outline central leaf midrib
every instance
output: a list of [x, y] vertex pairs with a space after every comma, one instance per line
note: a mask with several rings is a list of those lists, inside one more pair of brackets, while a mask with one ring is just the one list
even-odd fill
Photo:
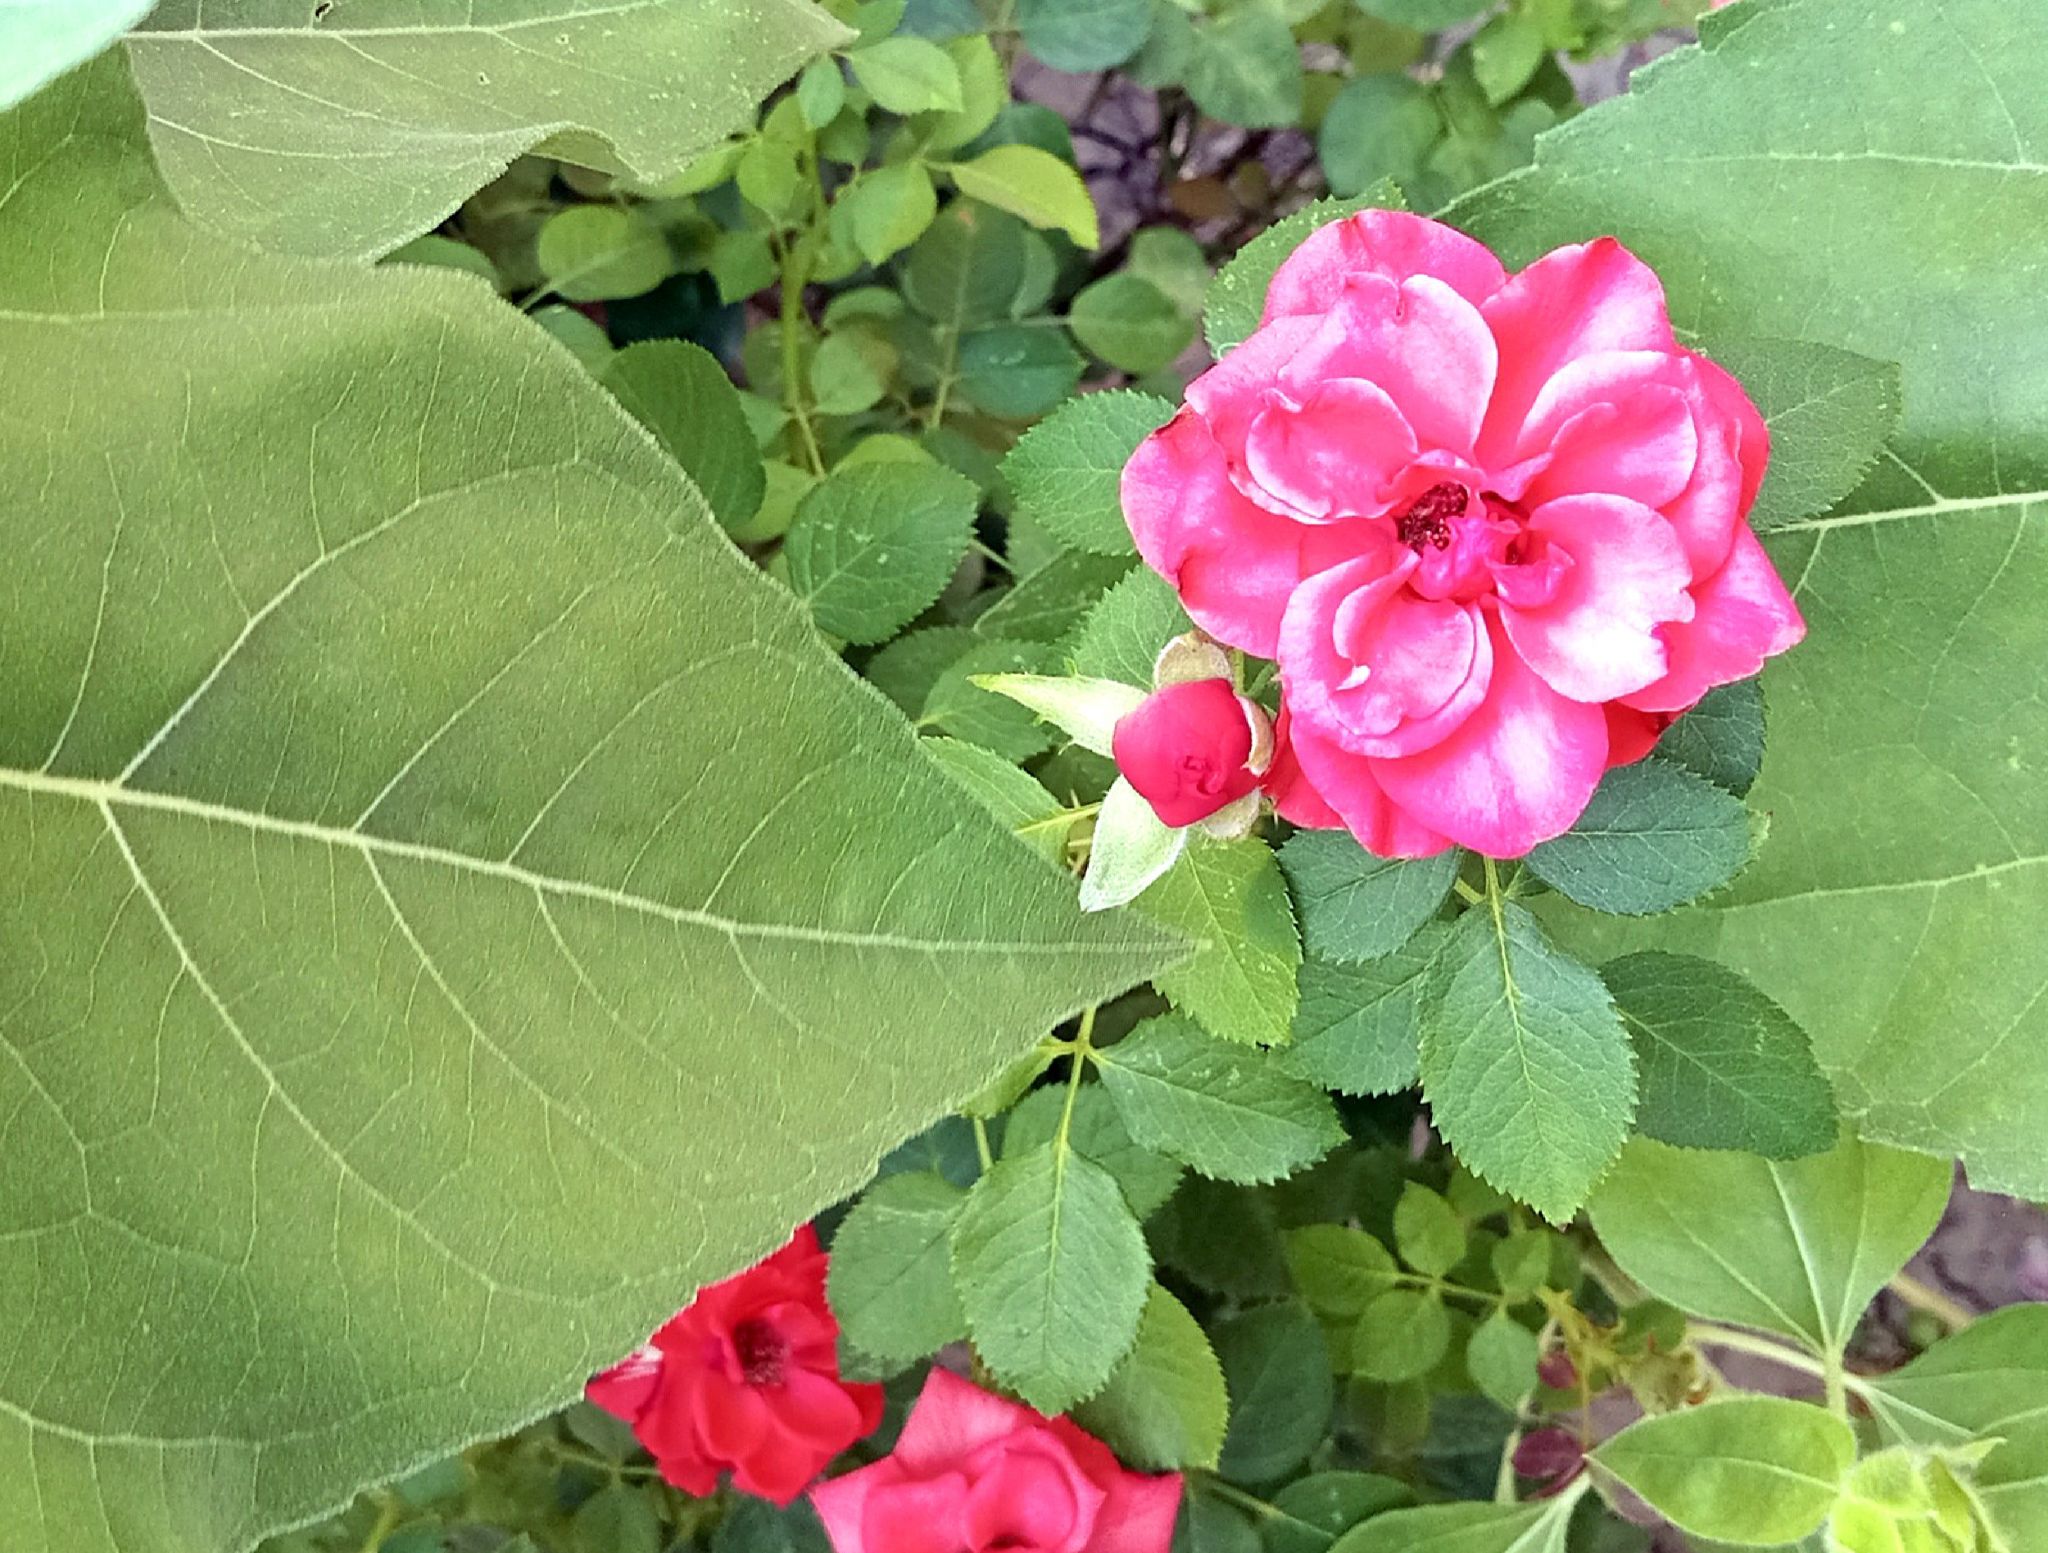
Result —
[[228, 823], [256, 832], [448, 868], [508, 882], [545, 895], [579, 898], [732, 937], [794, 941], [830, 946], [928, 952], [1118, 956], [1130, 952], [1123, 946], [1000, 940], [935, 939], [884, 933], [746, 921], [679, 906], [588, 881], [567, 879], [440, 846], [275, 816], [110, 782], [54, 776], [0, 766], [0, 791], [13, 790], [95, 806], [103, 804], [209, 823]]

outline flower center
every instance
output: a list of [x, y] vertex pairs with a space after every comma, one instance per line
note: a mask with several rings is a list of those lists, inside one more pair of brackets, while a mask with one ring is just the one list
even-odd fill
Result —
[[1426, 543], [1439, 551], [1449, 548], [1453, 539], [1450, 520], [1466, 513], [1470, 495], [1463, 484], [1446, 481], [1432, 486], [1395, 517], [1396, 535], [1400, 542], [1419, 552]]
[[755, 1386], [778, 1385], [783, 1381], [788, 1348], [777, 1328], [766, 1319], [752, 1318], [738, 1323], [733, 1330], [732, 1341], [746, 1383]]

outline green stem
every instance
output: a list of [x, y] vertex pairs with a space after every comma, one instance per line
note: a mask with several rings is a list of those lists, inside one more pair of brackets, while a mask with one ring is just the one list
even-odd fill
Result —
[[362, 1545], [361, 1553], [378, 1553], [389, 1536], [397, 1527], [402, 1517], [402, 1512], [398, 1499], [388, 1495], [381, 1498], [378, 1519], [371, 1527]]
[[986, 1125], [983, 1119], [974, 1116], [971, 1120], [981, 1170], [984, 1175], [993, 1167], [993, 1157]]
[[1845, 1371], [1839, 1353], [1822, 1359], [1768, 1337], [1713, 1322], [1695, 1321], [1688, 1323], [1687, 1333], [1690, 1341], [1756, 1356], [1822, 1380], [1830, 1410], [1845, 1416], [1847, 1394], [1868, 1397], [1870, 1387]]
[[805, 457], [813, 473], [822, 479], [826, 468], [810, 414], [801, 368], [801, 332], [808, 322], [803, 296], [811, 280], [828, 215], [814, 135], [807, 135], [799, 154], [799, 165], [808, 175], [811, 211], [801, 235], [783, 245], [779, 323], [785, 406], [798, 429]]
[[1454, 882], [1454, 887], [1456, 892], [1462, 900], [1469, 904], [1477, 905], [1485, 902], [1486, 896], [1481, 892], [1475, 889], [1461, 878]]
[[1286, 1514], [1270, 1503], [1215, 1476], [1204, 1474], [1201, 1479], [1203, 1492], [1247, 1511], [1263, 1520], [1281, 1517]]
[[1087, 1060], [1092, 1053], [1092, 1033], [1097, 1011], [1096, 1006], [1091, 1005], [1082, 1012], [1072, 1054], [1068, 1088], [1055, 1140], [1056, 1152], [1062, 1156], [1068, 1150], [1073, 1114]]
[[1889, 1290], [1911, 1309], [1931, 1315], [1953, 1330], [1960, 1330], [1976, 1321], [1976, 1314], [1958, 1301], [1902, 1271], [1889, 1282]]

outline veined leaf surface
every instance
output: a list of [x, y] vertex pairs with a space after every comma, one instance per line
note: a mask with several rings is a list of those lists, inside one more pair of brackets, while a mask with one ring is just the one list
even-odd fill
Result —
[[665, 179], [727, 133], [749, 126], [758, 101], [815, 56], [851, 35], [810, 0], [488, 0], [342, 0], [323, 8], [297, 0], [165, 0], [128, 42], [164, 174], [182, 205], [202, 222], [271, 249], [304, 254], [374, 256], [430, 229], [519, 156], [534, 150], [645, 181]]
[[1082, 920], [1066, 885], [918, 754], [903, 720], [832, 659], [792, 600], [731, 550], [688, 481], [562, 350], [462, 277], [262, 257], [195, 231], [156, 186], [125, 63], [111, 55], [0, 119], [0, 466], [11, 472], [0, 540], [0, 1266], [0, 1521], [10, 1553], [224, 1553], [385, 1477], [557, 1405], [709, 1280], [752, 1260], [866, 1175], [879, 1154], [982, 1086], [1071, 1009], [1115, 993], [1173, 958], [1169, 934], [1134, 919]]

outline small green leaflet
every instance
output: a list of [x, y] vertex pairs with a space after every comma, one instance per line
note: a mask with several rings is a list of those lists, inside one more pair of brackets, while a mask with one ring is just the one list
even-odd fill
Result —
[[1733, 795], [1687, 770], [1654, 756], [1608, 771], [1572, 830], [1531, 850], [1527, 861], [1531, 872], [1581, 905], [1611, 914], [1648, 915], [1666, 911], [1706, 894], [1729, 881], [1750, 858], [1751, 836], [1748, 813]]
[[1213, 1470], [1217, 1465], [1229, 1418], [1229, 1399], [1221, 1365], [1202, 1328], [1175, 1297], [1155, 1282], [1148, 1296], [1135, 1344], [1101, 1392], [1074, 1411], [1075, 1422], [1112, 1447], [1125, 1465], [1141, 1471]]
[[1421, 1274], [1440, 1278], [1450, 1272], [1465, 1255], [1467, 1240], [1466, 1229], [1459, 1216], [1442, 1195], [1419, 1183], [1410, 1181], [1404, 1185], [1393, 1215], [1396, 1248], [1404, 1262]]
[[1975, 1485], [1998, 1523], [2011, 1531], [2048, 1525], [2048, 1411], [2041, 1406], [2048, 1389], [2048, 1305], [2024, 1303], [1980, 1317], [1971, 1326], [1946, 1337], [1902, 1369], [1865, 1381], [1858, 1387], [1891, 1437], [1925, 1446], [1950, 1447], [1975, 1439], [2003, 1441], [1976, 1470]]
[[1827, 1154], [1781, 1163], [1742, 1153], [1681, 1150], [1643, 1138], [1632, 1142], [1593, 1198], [1590, 1215], [1602, 1242], [1623, 1270], [1652, 1293], [1695, 1314], [1782, 1333], [1823, 1357], [1840, 1354], [1869, 1303], [1930, 1235], [1950, 1194], [1951, 1168], [1947, 1162], [1848, 1139]]
[[1694, 1535], [1742, 1545], [1783, 1545], [1797, 1542], [1822, 1526], [1856, 1457], [1856, 1439], [1848, 1423], [1812, 1404], [1771, 1397], [1736, 1397], [1641, 1420], [1599, 1446], [1590, 1458], [1679, 1527]]
[[1435, 1366], [1448, 1351], [1453, 1329], [1440, 1292], [1403, 1286], [1377, 1296], [1365, 1307], [1354, 1332], [1350, 1355], [1350, 1370], [1363, 1378], [1382, 1383], [1395, 1383], [1419, 1377]]
[[1832, 1089], [1813, 1058], [1806, 1034], [1779, 1007], [1731, 969], [1696, 957], [1649, 951], [1607, 963], [1600, 970], [1636, 1050], [1641, 1094], [1636, 1127], [1646, 1136], [1685, 1147], [1744, 1150], [1771, 1158], [1788, 1159], [1821, 1152], [1835, 1144], [1837, 1123]]
[[1262, 1518], [1261, 1527], [1266, 1553], [1326, 1553], [1337, 1537], [1372, 1516], [1413, 1502], [1414, 1492], [1406, 1483], [1378, 1474], [1341, 1470], [1311, 1472], [1279, 1489], [1269, 1502], [1278, 1515]]
[[1656, 747], [1656, 757], [1681, 766], [1738, 797], [1746, 795], [1759, 776], [1765, 751], [1765, 704], [1761, 682], [1753, 678], [1713, 689], [1663, 734]]
[[884, 110], [901, 115], [911, 115], [931, 110], [958, 111], [963, 107], [962, 85], [958, 67], [946, 51], [928, 40], [911, 37], [887, 37], [856, 49], [846, 56], [855, 78]]
[[1872, 466], [1896, 428], [1903, 402], [1902, 373], [1895, 363], [1878, 361], [1810, 341], [1776, 341], [1716, 337], [1712, 358], [1735, 376], [1763, 414], [1771, 433], [1771, 456], [1765, 480], [1748, 520], [1760, 533], [1826, 511], [1851, 493]]
[[1349, 81], [1330, 104], [1317, 135], [1318, 154], [1333, 194], [1353, 197], [1384, 183], [1403, 184], [1416, 179], [1445, 135], [1445, 120], [1430, 89], [1403, 73], [1362, 74]]
[[1236, 7], [1197, 27], [1185, 74], [1186, 91], [1203, 112], [1223, 122], [1246, 128], [1293, 126], [1301, 118], [1305, 83], [1299, 48], [1288, 23], [1277, 11], [1258, 5]]
[[1537, 1384], [1539, 1345], [1537, 1335], [1502, 1309], [1481, 1322], [1467, 1342], [1465, 1360], [1468, 1373], [1481, 1392], [1504, 1409], [1515, 1412]]
[[1103, 1084], [1132, 1138], [1141, 1145], [1178, 1158], [1207, 1176], [1246, 1185], [1278, 1180], [1310, 1164], [1344, 1140], [1345, 1132], [1329, 1099], [1320, 1089], [1282, 1074], [1266, 1054], [1213, 1038], [1184, 1016], [1168, 1015], [1147, 1020], [1114, 1046], [1095, 1053]]
[[1564, 1553], [1572, 1512], [1589, 1485], [1583, 1477], [1558, 1497], [1521, 1506], [1466, 1502], [1396, 1510], [1375, 1516], [1337, 1541], [1329, 1553]]
[[1059, 731], [1013, 700], [977, 685], [975, 679], [997, 673], [1042, 673], [1052, 668], [1057, 654], [1049, 645], [1035, 642], [983, 641], [966, 649], [939, 674], [927, 695], [918, 723], [991, 750], [1016, 763], [1052, 748], [1061, 738]]
[[1345, 831], [1298, 831], [1279, 850], [1279, 861], [1291, 884], [1307, 953], [1324, 960], [1343, 962], [1371, 961], [1395, 953], [1440, 910], [1456, 879], [1462, 853], [1453, 848], [1423, 860], [1381, 859], [1368, 852]]
[[1051, 1143], [1021, 1156], [1007, 1156], [976, 1184], [954, 1229], [952, 1255], [954, 1278], [977, 1351], [1004, 1385], [1045, 1414], [1063, 1411], [1100, 1391], [1134, 1343], [1150, 1285], [1150, 1256], [1138, 1223], [1110, 1172], [1075, 1153], [1058, 1134]]
[[1075, 297], [1068, 317], [1069, 327], [1084, 348], [1115, 369], [1139, 377], [1166, 369], [1195, 338], [1196, 324], [1178, 309], [1171, 298], [1150, 281], [1126, 269], [1089, 285]]
[[656, 288], [674, 271], [675, 261], [665, 233], [641, 212], [598, 204], [572, 205], [548, 217], [539, 230], [535, 257], [554, 292], [571, 303], [638, 297]]
[[600, 379], [634, 418], [648, 428], [701, 491], [721, 525], [731, 532], [747, 523], [760, 510], [766, 487], [765, 471], [736, 389], [720, 363], [701, 347], [681, 341], [651, 341], [630, 346], [612, 357]]
[[854, 642], [871, 643], [886, 639], [932, 604], [952, 576], [969, 545], [979, 494], [965, 477], [934, 465], [896, 461], [835, 470], [802, 501], [783, 547], [791, 589], [810, 607], [822, 632]]
[[948, 163], [944, 168], [963, 194], [1008, 212], [1038, 228], [1062, 231], [1082, 248], [1093, 249], [1100, 243], [1098, 216], [1087, 186], [1072, 164], [1037, 147], [1016, 144], [998, 146], [965, 163]]
[[1059, 71], [1082, 72], [1104, 70], [1123, 63], [1143, 45], [1151, 29], [1153, 12], [1150, 0], [1016, 0], [1015, 19], [1025, 45], [1037, 59]]
[[1123, 468], [1146, 435], [1167, 423], [1175, 411], [1168, 401], [1130, 390], [1086, 394], [1065, 403], [1024, 435], [1004, 460], [1003, 471], [1021, 513], [1040, 523], [1063, 544], [1106, 555], [1134, 555], [1135, 546], [1121, 509], [1119, 486]]
[[1429, 923], [1397, 952], [1357, 965], [1338, 965], [1311, 958], [1302, 965], [1299, 978], [1300, 1001], [1291, 1045], [1277, 1055], [1284, 1070], [1339, 1092], [1359, 1096], [1393, 1093], [1419, 1083], [1420, 1006], [1430, 965], [1451, 932], [1448, 924]]
[[1552, 947], [1528, 912], [1511, 903], [1470, 910], [1455, 923], [1429, 974], [1422, 1010], [1421, 1077], [1436, 1125], [1464, 1165], [1497, 1187], [1528, 1203], [1556, 1223], [1568, 1220], [1621, 1148], [1635, 1112], [1637, 1085], [1630, 1042], [1596, 973]]
[[948, 207], [899, 262], [900, 282], [906, 301], [945, 331], [959, 331], [1006, 317], [1026, 282], [1028, 234], [1019, 219], [995, 208], [971, 201], [959, 201]]
[[905, 1173], [882, 1178], [870, 1187], [844, 1220], [832, 1242], [828, 1296], [846, 1341], [861, 1354], [893, 1368], [903, 1367], [966, 1335], [966, 1321], [951, 1281], [949, 1234], [967, 1198], [963, 1191], [935, 1174]]
[[[1168, 1201], [1183, 1177], [1181, 1164], [1135, 1143], [1127, 1134], [1111, 1100], [1099, 1084], [1084, 1084], [1075, 1098], [1068, 1143], [1075, 1152], [1107, 1170], [1114, 1177], [1134, 1215], [1145, 1220]], [[1028, 1093], [1009, 1115], [1004, 1138], [1005, 1157], [1024, 1155], [1054, 1139], [1065, 1108], [1066, 1086], [1045, 1086]]]
[[164, 0], [128, 41], [163, 176], [194, 219], [267, 248], [312, 256], [374, 257], [433, 227], [516, 158], [536, 149], [588, 166], [657, 184], [735, 130], [750, 126], [759, 100], [817, 54], [847, 40], [847, 31], [810, 0], [563, 0], [479, 25], [471, 0], [355, 0], [330, 8], [283, 0]]
[[146, 16], [157, 0], [6, 0], [0, 7], [0, 109], [10, 108], [54, 78], [89, 59]]
[[1281, 1301], [1255, 1307], [1218, 1324], [1213, 1335], [1231, 1398], [1231, 1418], [1219, 1468], [1226, 1478], [1242, 1484], [1267, 1484], [1298, 1467], [1325, 1436], [1334, 1399], [1334, 1384], [1323, 1330], [1305, 1306], [1293, 1301]]
[[1194, 628], [1171, 585], [1147, 568], [1138, 568], [1110, 589], [1066, 644], [1074, 673], [1113, 679], [1146, 688], [1152, 684], [1157, 657], [1169, 642]]
[[1376, 1297], [1396, 1287], [1402, 1276], [1391, 1253], [1369, 1234], [1350, 1225], [1311, 1224], [1287, 1232], [1284, 1253], [1296, 1290], [1319, 1316], [1358, 1317]]
[[1062, 552], [1021, 578], [974, 622], [977, 636], [1052, 642], [1065, 638], [1083, 622], [1105, 594], [1132, 569], [1131, 557], [1100, 555], [1074, 550]]
[[1154, 979], [1161, 991], [1214, 1036], [1249, 1044], [1282, 1045], [1289, 1039], [1298, 1003], [1297, 975], [1301, 954], [1285, 882], [1270, 847], [1254, 838], [1224, 845], [1197, 839], [1173, 868], [1143, 896], [1141, 910], [1202, 944], [1191, 959]]

